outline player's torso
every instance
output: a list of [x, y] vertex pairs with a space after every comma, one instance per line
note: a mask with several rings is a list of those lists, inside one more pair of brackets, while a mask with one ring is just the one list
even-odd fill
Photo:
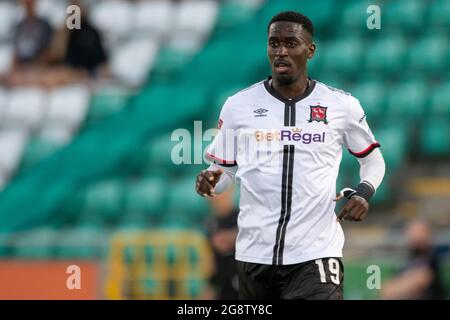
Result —
[[329, 170], [335, 166], [337, 160], [341, 155], [344, 128], [346, 119], [345, 112], [342, 102], [329, 95], [321, 95], [322, 88], [316, 87], [310, 95], [299, 101], [286, 102], [280, 100], [263, 91], [261, 95], [239, 104], [234, 119], [238, 131], [237, 160], [242, 174], [251, 169], [267, 175], [278, 175], [282, 173], [283, 167], [283, 159], [287, 152], [294, 152], [293, 160], [297, 170], [305, 172]]

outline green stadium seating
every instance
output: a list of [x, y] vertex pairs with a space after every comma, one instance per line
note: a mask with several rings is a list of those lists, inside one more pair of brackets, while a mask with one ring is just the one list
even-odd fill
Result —
[[381, 7], [382, 15], [382, 25], [387, 26], [387, 28], [397, 28], [414, 32], [422, 28], [425, 20], [426, 5], [425, 1], [395, 0], [397, 1], [390, 1], [384, 2]]
[[83, 210], [85, 215], [99, 215], [106, 223], [115, 223], [123, 211], [124, 191], [123, 182], [118, 179], [112, 179], [101, 181], [89, 187], [86, 192], [84, 201], [84, 206]]
[[338, 2], [342, 9], [339, 24], [342, 28], [347, 30], [351, 29], [360, 30], [367, 30], [367, 17], [368, 19], [367, 8], [371, 5], [377, 5], [381, 6], [380, 1], [360, 0], [346, 0]]
[[433, 34], [421, 39], [409, 50], [407, 58], [408, 60], [408, 69], [416, 70], [430, 73], [432, 72], [436, 73], [445, 72], [445, 68], [449, 52], [448, 41], [448, 37], [445, 32], [437, 34]]
[[439, 156], [450, 155], [450, 124], [448, 119], [440, 118], [428, 118], [425, 122], [421, 124], [420, 141], [420, 146], [421, 152], [425, 157]]
[[385, 96], [385, 86], [381, 82], [375, 81], [367, 82], [360, 82], [355, 86], [351, 88], [351, 94], [358, 99], [366, 114], [370, 125], [377, 122], [382, 118], [383, 114], [383, 108]]
[[377, 140], [381, 145], [381, 150], [387, 166], [389, 169], [394, 171], [399, 168], [402, 163], [406, 160], [406, 156], [410, 148], [409, 144], [410, 142], [408, 138], [410, 134], [410, 130], [408, 130], [408, 123], [394, 120], [386, 120], [381, 127], [375, 128], [373, 132]]
[[422, 80], [413, 78], [408, 80], [400, 82], [395, 86], [391, 87], [387, 99], [386, 116], [390, 118], [395, 117], [401, 121], [403, 120], [414, 119], [418, 120], [424, 114], [427, 92], [428, 88]]
[[46, 157], [50, 155], [60, 148], [60, 146], [53, 142], [37, 138], [35, 138], [28, 142], [25, 148], [24, 153], [22, 157], [21, 164], [21, 171], [35, 164]]
[[431, 93], [431, 97], [430, 106], [428, 112], [429, 116], [437, 117], [441, 117], [445, 119], [450, 119], [450, 80], [449, 82], [445, 82], [435, 88]]
[[157, 216], [164, 213], [165, 197], [167, 190], [166, 182], [162, 179], [154, 178], [147, 178], [145, 179], [141, 179], [133, 182], [129, 182], [126, 187], [125, 200], [125, 211], [132, 213], [143, 213], [149, 216]]
[[107, 244], [108, 236], [104, 231], [97, 229], [73, 229], [71, 230], [62, 230], [58, 239], [57, 257], [61, 259], [98, 259], [102, 257]]
[[195, 192], [195, 175], [191, 175], [193, 176], [188, 176], [173, 183], [168, 191], [169, 199], [169, 211], [180, 214], [185, 215], [194, 219], [201, 219], [205, 217], [209, 209], [207, 199], [200, 196]]
[[107, 88], [99, 90], [92, 96], [88, 113], [87, 118], [88, 123], [97, 121], [122, 110], [125, 106], [130, 96], [130, 95], [125, 89], [117, 88]]
[[14, 239], [11, 241], [14, 248], [13, 253], [14, 257], [20, 259], [48, 259], [56, 257], [57, 251], [58, 236], [59, 234], [57, 230], [50, 228], [33, 229], [25, 233], [18, 233], [14, 235]]
[[342, 74], [330, 72], [325, 72], [327, 73], [319, 73], [315, 74], [311, 74], [311, 77], [316, 80], [323, 83], [328, 86], [329, 86], [346, 91], [347, 87], [347, 83], [345, 78], [344, 78]]
[[429, 12], [428, 19], [430, 25], [434, 26], [449, 27], [450, 25], [450, 2], [446, 0], [435, 0], [430, 3], [430, 7], [428, 11]]
[[216, 33], [226, 31], [244, 21], [250, 18], [254, 12], [256, 8], [252, 5], [247, 2], [243, 1], [234, 0], [232, 1], [226, 1], [222, 3], [217, 19], [216, 23], [215, 28]]
[[342, 38], [330, 42], [322, 48], [321, 67], [322, 72], [327, 72], [331, 71], [338, 72], [344, 72], [348, 74], [358, 73], [361, 69], [361, 59], [363, 51], [363, 39]]
[[154, 67], [151, 70], [149, 82], [151, 83], [165, 83], [170, 81], [180, 73], [187, 64], [191, 61], [192, 57], [192, 53], [181, 50], [178, 50], [174, 48], [164, 48], [159, 51]]
[[364, 59], [364, 67], [369, 71], [376, 71], [385, 74], [395, 74], [402, 71], [404, 65], [403, 56], [407, 49], [407, 44], [402, 34], [394, 33], [385, 33], [383, 36], [368, 43], [368, 47]]

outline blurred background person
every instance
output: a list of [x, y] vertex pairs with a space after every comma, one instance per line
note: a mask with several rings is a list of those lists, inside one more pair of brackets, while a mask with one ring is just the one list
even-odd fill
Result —
[[234, 256], [235, 252], [235, 243], [237, 235], [237, 221], [239, 210], [235, 205], [233, 199], [233, 190], [232, 188], [227, 191], [210, 199], [210, 204], [212, 209], [213, 215], [207, 222], [211, 245], [213, 250], [215, 263], [215, 270], [212, 279], [212, 284], [215, 290], [214, 298], [221, 300], [234, 300], [238, 299], [238, 278], [236, 261]]
[[15, 27], [13, 33], [13, 46], [14, 50], [13, 65], [12, 69], [7, 80], [8, 84], [12, 86], [33, 84], [39, 80], [45, 67], [48, 66], [50, 59], [49, 50], [53, 34], [53, 30], [48, 21], [41, 17], [37, 16], [35, 9], [35, 0], [21, 0], [20, 2], [24, 10], [25, 16]]
[[88, 76], [95, 77], [98, 73], [99, 69], [103, 70], [99, 75], [108, 75], [107, 68], [108, 56], [103, 43], [102, 35], [94, 25], [90, 21], [87, 10], [82, 1], [75, 0], [68, 3], [79, 7], [81, 12], [81, 18], [80, 20], [81, 28], [69, 29], [64, 25], [57, 31], [52, 47], [52, 58], [56, 63], [64, 64], [67, 68], [80, 73], [84, 73]]
[[385, 299], [403, 299], [432, 300], [445, 299], [445, 295], [441, 275], [441, 270], [442, 265], [438, 254], [433, 244], [431, 227], [426, 220], [416, 219], [409, 223], [406, 229], [405, 233], [407, 240], [409, 258], [404, 268], [401, 273], [382, 285], [381, 297]]

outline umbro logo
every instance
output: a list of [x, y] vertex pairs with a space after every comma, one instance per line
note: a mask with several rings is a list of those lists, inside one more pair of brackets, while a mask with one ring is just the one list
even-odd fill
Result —
[[268, 110], [263, 108], [260, 108], [253, 111], [255, 113], [255, 117], [266, 117], [267, 115]]

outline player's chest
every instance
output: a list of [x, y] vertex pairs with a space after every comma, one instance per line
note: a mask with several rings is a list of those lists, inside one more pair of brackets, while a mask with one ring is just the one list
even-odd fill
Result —
[[255, 142], [267, 141], [279, 142], [283, 144], [326, 144], [327, 142], [334, 141], [342, 135], [345, 122], [345, 116], [338, 108], [324, 102], [312, 100], [306, 103], [287, 103], [283, 104], [266, 106], [262, 105], [256, 105], [243, 109], [240, 115], [239, 128], [244, 131], [249, 135], [253, 135]]

